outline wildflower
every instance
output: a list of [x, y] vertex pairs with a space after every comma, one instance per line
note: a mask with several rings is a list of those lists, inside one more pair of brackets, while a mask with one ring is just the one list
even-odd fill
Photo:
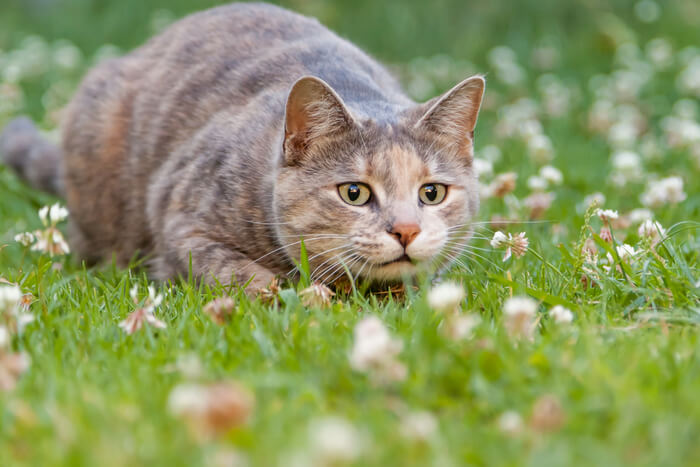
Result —
[[665, 236], [666, 232], [660, 223], [652, 220], [651, 219], [647, 219], [639, 226], [638, 230], [638, 234], [640, 238], [647, 238], [651, 241], [652, 245], [654, 245], [659, 242], [661, 238]]
[[261, 288], [258, 292], [258, 296], [261, 302], [265, 304], [271, 305], [277, 302], [279, 296], [280, 288], [278, 279], [275, 276], [270, 282], [267, 287]]
[[683, 190], [683, 180], [679, 177], [675, 176], [666, 178], [661, 180], [650, 182], [646, 190], [641, 196], [641, 201], [646, 207], [657, 208], [667, 204], [676, 204], [685, 200], [687, 196]]
[[495, 232], [493, 237], [491, 241], [490, 242], [491, 246], [496, 249], [500, 248], [506, 245], [508, 241], [508, 237], [502, 232], [500, 231], [496, 231], [498, 232]]
[[505, 327], [510, 337], [514, 338], [532, 340], [534, 336], [534, 332], [536, 324], [535, 320], [537, 305], [535, 301], [527, 297], [514, 297], [509, 299], [505, 302], [503, 310], [505, 319]]
[[560, 324], [570, 324], [573, 320], [573, 313], [568, 309], [560, 305], [555, 305], [549, 312], [549, 316], [553, 319], [555, 323]]
[[533, 429], [540, 432], [551, 432], [559, 430], [564, 424], [566, 417], [563, 409], [557, 397], [553, 395], [543, 395], [536, 400], [533, 406], [530, 423]]
[[547, 180], [539, 176], [532, 176], [528, 178], [527, 183], [529, 189], [537, 192], [544, 191], [548, 185]]
[[629, 150], [622, 151], [619, 151], [614, 154], [612, 160], [613, 169], [612, 180], [619, 186], [624, 186], [631, 181], [634, 181], [640, 179], [642, 175], [641, 166], [641, 159], [639, 155]]
[[9, 347], [10, 341], [10, 334], [8, 330], [5, 326], [0, 326], [0, 353], [4, 349], [8, 347]]
[[499, 430], [505, 434], [510, 435], [516, 435], [522, 430], [523, 426], [523, 421], [521, 416], [515, 411], [510, 410], [501, 414], [498, 419], [497, 423]]
[[217, 325], [224, 325], [234, 310], [236, 303], [231, 297], [221, 297], [213, 300], [204, 306], [203, 310]]
[[647, 220], [651, 220], [653, 218], [653, 214], [650, 210], [642, 208], [638, 208], [631, 211], [627, 214], [628, 219], [631, 224], [638, 224], [643, 222]]
[[351, 367], [357, 371], [369, 373], [371, 377], [381, 382], [401, 381], [406, 377], [406, 368], [396, 358], [403, 348], [403, 344], [400, 340], [392, 338], [384, 324], [377, 317], [372, 316], [362, 319], [354, 328], [354, 344], [349, 358]]
[[51, 206], [44, 206], [38, 212], [39, 217], [45, 228], [44, 230], [37, 230], [33, 234], [28, 232], [16, 236], [15, 240], [26, 246], [32, 245], [30, 250], [45, 252], [51, 256], [68, 254], [70, 249], [62, 234], [56, 226], [67, 218], [68, 214], [68, 210], [57, 203]]
[[554, 199], [554, 194], [549, 192], [535, 192], [523, 199], [523, 205], [527, 208], [529, 212], [528, 214], [530, 219], [540, 219], [551, 206]]
[[639, 131], [634, 122], [627, 120], [621, 120], [613, 125], [609, 130], [607, 139], [611, 146], [619, 149], [631, 147], [635, 142], [639, 136]]
[[14, 389], [20, 376], [26, 371], [28, 370], [31, 362], [29, 355], [24, 352], [10, 353], [0, 352], [0, 391], [10, 391]]
[[563, 181], [563, 176], [560, 170], [552, 166], [548, 165], [542, 167], [539, 172], [539, 176], [545, 180], [549, 183], [553, 185], [560, 185]]
[[36, 242], [31, 248], [32, 251], [38, 251], [47, 253], [51, 256], [62, 255], [70, 253], [70, 249], [61, 232], [55, 227], [50, 226], [45, 230], [39, 230], [35, 232]]
[[427, 297], [429, 305], [434, 309], [438, 311], [445, 312], [453, 311], [459, 309], [460, 303], [465, 299], [465, 293], [463, 287], [457, 283], [446, 282], [433, 287], [429, 292]]
[[331, 302], [331, 297], [335, 295], [327, 286], [319, 282], [315, 282], [310, 286], [302, 290], [299, 294], [303, 305], [307, 307], [312, 307], [321, 308], [330, 306]]
[[418, 411], [406, 414], [402, 417], [400, 429], [401, 433], [406, 439], [417, 442], [427, 442], [434, 436], [438, 428], [438, 422], [435, 416], [431, 413], [427, 411]]
[[506, 262], [513, 254], [517, 258], [521, 257], [528, 251], [529, 242], [524, 231], [514, 236], [509, 233], [507, 237], [502, 232], [497, 231], [494, 235], [490, 243], [493, 248], [497, 249], [505, 247], [506, 251], [502, 261]]
[[[161, 304], [163, 298], [161, 294], [156, 295], [154, 287], [148, 286], [148, 296], [142, 306], [139, 307], [128, 315], [127, 318], [119, 323], [119, 327], [123, 329], [126, 333], [130, 335], [141, 329], [144, 323], [161, 329], [166, 328], [166, 324], [162, 321], [156, 318], [154, 314], [155, 309]], [[138, 297], [138, 286], [134, 286], [130, 291], [130, 295], [133, 301], [138, 307], [141, 302]]]
[[551, 161], [553, 157], [553, 149], [551, 141], [546, 135], [538, 134], [529, 139], [527, 147], [530, 158], [537, 164], [544, 164]]
[[495, 178], [489, 185], [488, 192], [491, 196], [501, 198], [515, 190], [517, 177], [517, 174], [513, 172], [508, 172], [497, 175]]
[[595, 192], [590, 195], [586, 196], [583, 201], [584, 208], [587, 209], [593, 206], [601, 206], [605, 204], [606, 199], [605, 195], [599, 192]]
[[623, 244], [623, 245], [616, 246], [616, 250], [618, 257], [622, 260], [632, 257], [638, 253], [635, 250], [632, 246], [627, 244]]
[[361, 435], [351, 423], [344, 419], [337, 417], [326, 417], [313, 421], [309, 426], [309, 437], [312, 451], [316, 462], [314, 465], [341, 465], [351, 463], [359, 457], [364, 449], [365, 441]]
[[250, 418], [255, 402], [253, 395], [246, 389], [236, 382], [227, 381], [205, 385], [188, 383], [177, 385], [171, 392], [168, 399], [168, 408], [171, 414], [184, 419], [197, 434], [207, 436], [224, 433], [233, 428], [243, 424]]
[[34, 243], [35, 239], [34, 235], [30, 232], [25, 232], [19, 234], [14, 237], [14, 240], [19, 243], [25, 247], [29, 247], [30, 245]]
[[602, 210], [604, 209], [597, 209], [595, 213], [605, 224], [609, 224], [612, 220], [618, 219], [619, 215], [617, 211], [608, 209]]
[[481, 323], [481, 319], [478, 315], [472, 314], [460, 314], [457, 313], [450, 315], [446, 318], [444, 326], [444, 331], [448, 338], [455, 340], [465, 339], [471, 337], [473, 330]]
[[472, 164], [474, 172], [479, 179], [492, 176], [493, 174], [493, 163], [487, 160], [478, 158], [474, 158]]
[[23, 295], [21, 289], [17, 286], [13, 284], [0, 284], [0, 313], [5, 312], [13, 312], [19, 305]]

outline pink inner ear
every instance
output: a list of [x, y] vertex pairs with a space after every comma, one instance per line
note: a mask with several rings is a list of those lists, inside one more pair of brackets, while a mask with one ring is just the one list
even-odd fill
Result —
[[436, 132], [449, 139], [454, 143], [460, 145], [464, 144], [466, 139], [472, 140], [482, 100], [485, 82], [482, 77], [478, 76], [467, 79], [453, 88], [428, 109], [425, 115], [419, 120], [418, 125], [426, 126], [432, 131]]
[[332, 133], [346, 127], [351, 121], [350, 115], [339, 96], [323, 81], [314, 77], [306, 77], [301, 79], [293, 86], [288, 99], [286, 113], [286, 133], [297, 136], [305, 135], [308, 139]]

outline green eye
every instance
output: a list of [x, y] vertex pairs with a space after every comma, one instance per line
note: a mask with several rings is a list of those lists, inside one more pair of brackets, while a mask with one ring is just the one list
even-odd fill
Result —
[[436, 205], [442, 202], [445, 198], [447, 190], [446, 186], [442, 184], [432, 183], [421, 186], [419, 192], [419, 197], [421, 202], [427, 205]]
[[361, 206], [366, 204], [370, 199], [371, 195], [371, 191], [367, 185], [360, 183], [346, 183], [338, 186], [339, 196], [347, 203], [354, 206]]

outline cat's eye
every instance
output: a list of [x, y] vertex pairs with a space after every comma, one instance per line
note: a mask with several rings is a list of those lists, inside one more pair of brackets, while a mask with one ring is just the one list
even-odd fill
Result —
[[420, 201], [424, 204], [431, 205], [435, 205], [441, 203], [445, 198], [447, 191], [446, 185], [435, 183], [430, 183], [422, 186], [419, 191], [419, 197]]
[[367, 185], [360, 183], [346, 183], [338, 186], [339, 196], [347, 203], [354, 206], [361, 206], [369, 202], [371, 195], [371, 190]]

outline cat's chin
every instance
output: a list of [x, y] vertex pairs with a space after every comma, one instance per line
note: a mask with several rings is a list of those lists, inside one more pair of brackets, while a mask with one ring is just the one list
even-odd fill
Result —
[[405, 260], [401, 259], [380, 265], [372, 269], [368, 279], [378, 281], [398, 281], [407, 277], [413, 276], [417, 273], [418, 268], [414, 263], [409, 260]]

